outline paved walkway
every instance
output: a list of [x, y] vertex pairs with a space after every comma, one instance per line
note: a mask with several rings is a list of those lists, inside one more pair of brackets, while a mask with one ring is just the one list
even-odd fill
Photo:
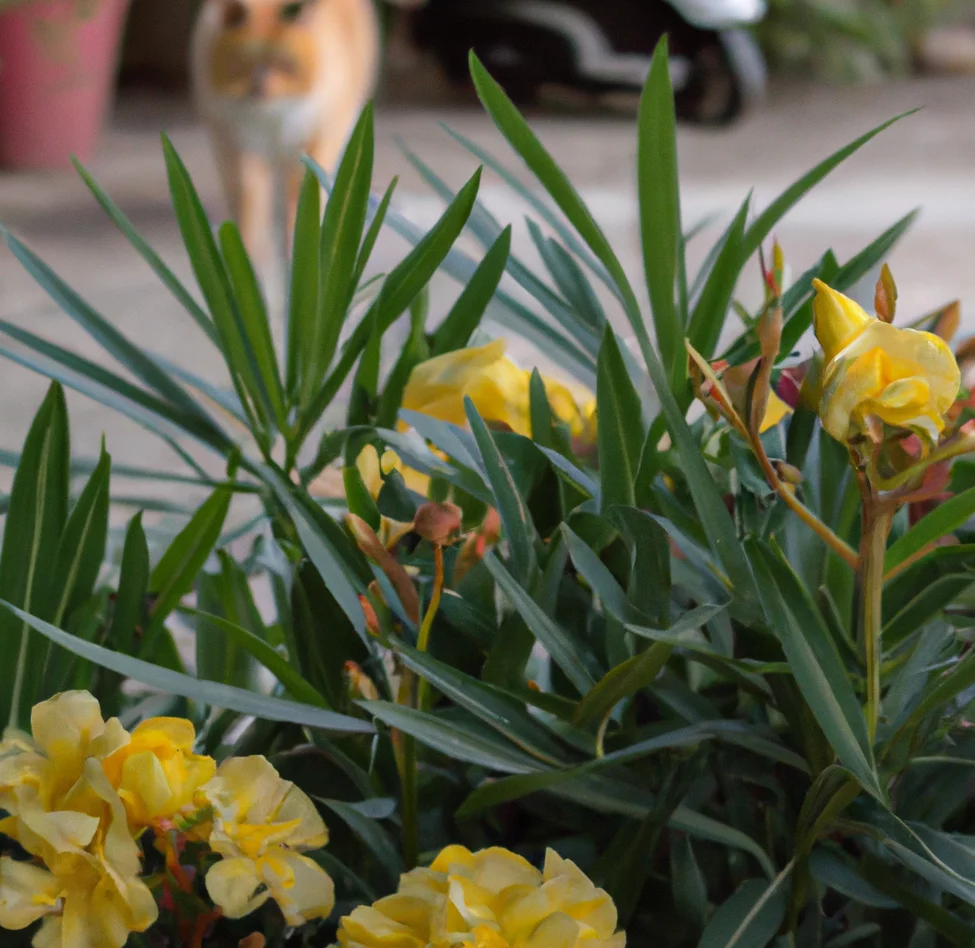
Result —
[[[908, 82], [879, 88], [777, 90], [765, 108], [727, 132], [682, 128], [680, 139], [685, 219], [689, 224], [713, 212], [729, 215], [752, 186], [759, 206], [822, 157], [888, 117], [917, 106], [925, 106], [866, 147], [792, 213], [778, 235], [797, 274], [830, 245], [843, 260], [912, 207], [922, 206], [923, 216], [890, 260], [900, 287], [902, 313], [922, 312], [955, 297], [975, 302], [975, 80]], [[111, 225], [74, 175], [0, 175], [0, 220], [25, 240], [122, 331], [151, 350], [219, 381], [224, 375], [216, 354]], [[157, 132], [166, 127], [193, 174], [209, 209], [220, 214], [221, 200], [204, 135], [183, 102], [124, 101], [92, 171], [179, 275], [189, 276], [169, 205]], [[635, 142], [633, 122], [624, 118], [586, 119], [544, 117], [535, 124], [542, 139], [557, 152], [636, 279], [640, 273], [634, 180]], [[453, 185], [461, 184], [475, 163], [437, 128], [441, 118], [503, 155], [506, 147], [479, 112], [379, 111], [377, 184], [402, 173], [398, 207], [421, 224], [433, 221], [440, 209], [394, 146], [400, 136]], [[0, 316], [97, 358], [98, 346], [53, 307], [4, 247], [0, 249]], [[159, 440], [86, 399], [70, 397], [75, 454], [93, 454], [103, 431], [117, 460], [170, 468], [179, 462]], [[0, 360], [0, 447], [18, 448], [46, 384], [27, 370]], [[486, 177], [483, 198], [500, 219], [522, 222], [523, 209], [495, 179]], [[403, 252], [403, 243], [388, 235], [378, 248], [377, 263], [384, 269]], [[458, 289], [444, 279], [435, 293], [434, 313], [440, 313]], [[527, 259], [533, 256], [523, 227], [516, 244]], [[517, 342], [512, 348], [527, 363], [537, 356]], [[966, 326], [975, 332], [975, 307], [965, 310]], [[704, 251], [706, 236], [696, 241], [695, 254]]]

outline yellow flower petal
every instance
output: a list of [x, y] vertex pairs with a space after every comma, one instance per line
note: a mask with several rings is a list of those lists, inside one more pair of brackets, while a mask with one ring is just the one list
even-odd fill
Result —
[[298, 927], [313, 919], [327, 917], [331, 912], [335, 902], [333, 881], [326, 871], [311, 859], [296, 852], [286, 851], [261, 862], [262, 877], [272, 896], [280, 907], [288, 924]]
[[216, 769], [216, 763], [208, 756], [197, 755], [192, 752], [196, 737], [192, 723], [185, 719], [167, 718], [152, 718], [140, 723], [132, 733], [130, 741], [103, 761], [103, 768], [109, 781], [118, 791], [126, 806], [133, 827], [143, 827], [163, 819], [171, 819], [181, 812], [194, 810], [194, 796], [201, 786], [211, 779]]
[[760, 429], [760, 433], [764, 433], [777, 425], [787, 417], [792, 414], [793, 409], [773, 391], [770, 391], [765, 413]]
[[820, 412], [824, 427], [837, 440], [845, 441], [863, 431], [866, 419], [873, 416], [894, 427], [912, 429], [935, 441], [945, 426], [944, 417], [956, 399], [961, 384], [960, 371], [951, 350], [943, 340], [930, 333], [898, 328], [875, 319], [857, 338], [824, 367]]
[[206, 888], [215, 905], [219, 907], [227, 917], [236, 919], [243, 917], [260, 907], [270, 896], [270, 891], [265, 888], [256, 863], [252, 860], [244, 857], [223, 859], [210, 868], [205, 879]]
[[474, 853], [462, 846], [448, 846], [436, 858], [429, 869], [416, 869], [402, 876], [398, 894], [357, 909], [341, 920], [337, 939], [343, 948], [425, 948], [467, 945], [471, 948], [594, 948], [625, 948], [625, 933], [615, 931], [617, 916], [612, 899], [571, 862], [549, 852], [543, 874], [517, 854], [498, 847]]
[[814, 279], [812, 283], [817, 292], [814, 302], [814, 330], [822, 348], [827, 363], [834, 359], [839, 352], [859, 335], [867, 326], [876, 321], [873, 317], [869, 316], [859, 305], [838, 291], [834, 290], [818, 279]]
[[22, 930], [43, 917], [57, 910], [61, 887], [59, 881], [50, 872], [31, 863], [17, 861], [3, 856], [0, 860], [0, 928], [11, 930]]
[[228, 758], [209, 782], [201, 788], [200, 795], [211, 804], [214, 813], [208, 845], [225, 858], [208, 872], [206, 883], [212, 898], [231, 918], [246, 915], [269, 898], [275, 898], [290, 924], [301, 924], [303, 920], [329, 914], [335, 899], [331, 878], [315, 863], [297, 851], [322, 847], [327, 840], [327, 829], [309, 797], [293, 784], [281, 778], [273, 766], [263, 757]]

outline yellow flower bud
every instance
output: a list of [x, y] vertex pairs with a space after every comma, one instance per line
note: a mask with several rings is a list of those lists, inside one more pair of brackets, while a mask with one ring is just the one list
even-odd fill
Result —
[[943, 340], [931, 333], [899, 328], [870, 316], [853, 301], [815, 279], [817, 294], [814, 304], [815, 331], [824, 353], [820, 414], [824, 428], [835, 439], [845, 442], [866, 432], [868, 419], [875, 418], [892, 427], [911, 430], [932, 442], [936, 442], [945, 426], [945, 415], [954, 403], [960, 387], [960, 372], [952, 352]]

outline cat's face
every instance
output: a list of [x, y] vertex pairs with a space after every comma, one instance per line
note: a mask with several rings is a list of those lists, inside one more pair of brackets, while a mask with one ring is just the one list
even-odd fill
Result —
[[299, 97], [308, 94], [314, 84], [317, 59], [317, 47], [311, 23], [318, 5], [329, 0], [209, 0], [215, 10], [217, 25], [210, 52], [210, 78], [214, 90], [224, 97], [244, 100], [267, 101]]

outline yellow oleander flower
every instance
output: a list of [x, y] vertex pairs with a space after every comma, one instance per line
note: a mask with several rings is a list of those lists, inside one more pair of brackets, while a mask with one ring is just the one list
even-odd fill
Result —
[[193, 754], [196, 732], [190, 721], [178, 718], [154, 718], [141, 722], [131, 734], [129, 742], [101, 762], [111, 784], [118, 792], [125, 805], [131, 828], [137, 830], [172, 820], [181, 814], [188, 815], [195, 810], [194, 797], [197, 791], [212, 778], [216, 770], [216, 763], [211, 757]]
[[10, 836], [35, 855], [39, 846], [47, 845], [56, 853], [81, 853], [95, 835], [105, 805], [83, 777], [88, 758], [103, 759], [130, 739], [117, 718], [104, 722], [97, 700], [86, 692], [64, 692], [32, 709], [32, 737], [15, 733], [0, 744], [0, 807], [11, 815], [0, 824], [0, 831]]
[[461, 846], [449, 846], [441, 852], [429, 869], [417, 869], [402, 876], [398, 892], [371, 905], [359, 907], [341, 920], [337, 942], [344, 948], [451, 948], [458, 945], [473, 948], [625, 948], [626, 933], [616, 931], [617, 913], [612, 899], [571, 862], [548, 850], [543, 873], [519, 856], [499, 847], [474, 853]]
[[932, 333], [899, 328], [869, 315], [853, 301], [818, 280], [813, 280], [817, 293], [814, 304], [814, 329], [824, 353], [820, 414], [824, 428], [835, 439], [845, 442], [865, 432], [868, 418], [874, 417], [893, 427], [911, 430], [935, 443], [945, 427], [945, 416], [955, 401], [960, 388], [960, 372], [954, 356], [945, 341]]
[[206, 874], [206, 887], [213, 901], [229, 918], [240, 918], [259, 908], [270, 897], [278, 903], [289, 925], [299, 925], [313, 918], [328, 916], [335, 902], [332, 880], [320, 866], [299, 851], [321, 848], [327, 841], [326, 826], [308, 796], [290, 782], [283, 780], [273, 766], [262, 756], [227, 759], [200, 792], [213, 811], [209, 846], [224, 858]]
[[[517, 366], [505, 356], [506, 340], [498, 339], [483, 346], [458, 350], [427, 360], [415, 368], [405, 389], [402, 406], [460, 426], [467, 426], [464, 397], [470, 398], [485, 421], [502, 424], [519, 434], [527, 436], [531, 434], [529, 389], [531, 373]], [[545, 389], [554, 414], [567, 425], [572, 436], [587, 441], [595, 441], [595, 400], [590, 392], [574, 388], [545, 377]]]
[[0, 826], [0, 830], [15, 839], [46, 867], [5, 859], [0, 862], [0, 928], [21, 929], [43, 917], [44, 921], [32, 943], [38, 948], [122, 948], [131, 933], [144, 931], [156, 920], [157, 908], [151, 892], [140, 879], [141, 853], [129, 830], [125, 806], [103, 770], [102, 761], [130, 739], [117, 720], [103, 721], [97, 701], [85, 692], [67, 692], [34, 707], [32, 714], [33, 738], [15, 734], [0, 744], [0, 804], [10, 815]]

